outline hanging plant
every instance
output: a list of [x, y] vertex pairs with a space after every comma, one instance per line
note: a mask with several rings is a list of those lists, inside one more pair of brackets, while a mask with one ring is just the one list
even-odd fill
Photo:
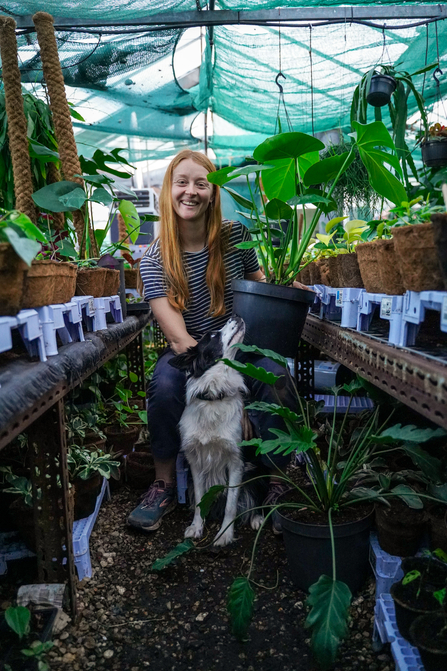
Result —
[[397, 86], [397, 82], [392, 76], [384, 74], [375, 74], [371, 77], [369, 89], [366, 97], [368, 104], [375, 107], [382, 107], [390, 103], [392, 93], [394, 92]]
[[447, 127], [438, 123], [436, 123], [429, 128], [428, 135], [421, 144], [421, 148], [423, 161], [426, 166], [432, 168], [440, 168], [447, 165]]

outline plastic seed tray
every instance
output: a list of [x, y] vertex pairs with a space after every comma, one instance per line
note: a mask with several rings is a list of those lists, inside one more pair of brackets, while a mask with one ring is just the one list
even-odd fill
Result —
[[391, 643], [391, 650], [396, 666], [396, 671], [424, 671], [418, 650], [414, 647], [405, 639], [400, 634], [397, 627], [395, 615], [394, 602], [389, 594], [384, 594], [377, 600], [375, 608], [375, 619], [373, 637], [373, 647], [376, 651], [380, 650], [382, 644], [387, 643]]
[[[355, 414], [374, 407], [374, 403], [367, 397], [354, 397], [351, 402], [349, 413], [351, 414]], [[319, 401], [323, 400], [325, 404], [322, 413], [333, 413], [335, 401], [334, 395], [325, 395], [315, 394], [314, 397], [315, 401]], [[350, 397], [341, 395], [337, 396], [337, 413], [344, 413], [348, 406]]]
[[369, 560], [375, 576], [376, 582], [376, 600], [383, 594], [388, 594], [392, 584], [400, 580], [403, 576], [403, 572], [401, 566], [401, 557], [391, 555], [387, 553], [380, 547], [376, 534], [372, 532], [370, 538], [370, 549]]

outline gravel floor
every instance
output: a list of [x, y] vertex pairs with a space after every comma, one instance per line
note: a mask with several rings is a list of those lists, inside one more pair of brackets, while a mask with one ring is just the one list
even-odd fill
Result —
[[[245, 570], [250, 554], [254, 532], [245, 527], [238, 529], [238, 541], [222, 550], [188, 554], [160, 573], [152, 573], [150, 567], [155, 559], [164, 555], [181, 540], [191, 515], [184, 506], [179, 506], [165, 520], [158, 532], [150, 535], [140, 534], [126, 527], [126, 515], [137, 504], [139, 493], [125, 488], [114, 494], [111, 501], [103, 504], [91, 538], [92, 578], [79, 584], [79, 623], [75, 626], [69, 626], [60, 634], [50, 655], [51, 668], [68, 670], [95, 669], [178, 671], [306, 671], [316, 669], [309, 646], [308, 632], [302, 627], [306, 616], [305, 594], [294, 588], [288, 577], [282, 539], [266, 532], [259, 551], [255, 581], [268, 587], [279, 583], [274, 590], [258, 588], [254, 616], [247, 643], [238, 643], [231, 634], [226, 609], [226, 594], [233, 578]], [[394, 665], [388, 649], [376, 654], [371, 649], [374, 597], [374, 582], [370, 578], [363, 591], [353, 601], [350, 637], [341, 647], [336, 671], [392, 671]], [[215, 530], [210, 528], [210, 540]]]

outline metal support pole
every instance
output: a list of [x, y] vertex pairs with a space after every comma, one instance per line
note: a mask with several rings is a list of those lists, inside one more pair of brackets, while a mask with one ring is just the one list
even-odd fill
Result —
[[138, 336], [127, 346], [126, 351], [127, 367], [129, 376], [131, 372], [137, 375], [138, 379], [136, 382], [132, 382], [129, 377], [129, 385], [131, 390], [135, 393], [139, 391], [145, 392], [145, 371], [144, 362], [143, 339], [143, 332], [140, 332]]

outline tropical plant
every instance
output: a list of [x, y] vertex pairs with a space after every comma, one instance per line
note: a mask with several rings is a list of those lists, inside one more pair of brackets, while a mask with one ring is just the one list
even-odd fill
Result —
[[9, 627], [16, 633], [20, 640], [29, 633], [30, 627], [30, 622], [31, 614], [28, 608], [21, 606], [17, 606], [15, 607], [11, 606], [5, 610], [5, 620]]
[[93, 477], [98, 473], [107, 479], [112, 478], [118, 480], [120, 476], [119, 465], [119, 461], [115, 460], [113, 454], [97, 451], [93, 451], [77, 446], [71, 446], [68, 451], [67, 458], [68, 470], [71, 483], [78, 479], [87, 480]]
[[362, 235], [367, 227], [367, 222], [362, 220], [352, 220], [342, 223], [348, 217], [336, 217], [328, 222], [325, 227], [326, 235], [322, 234], [315, 234], [318, 242], [312, 247], [318, 257], [322, 256], [344, 254], [354, 252], [357, 244], [362, 241]]
[[46, 660], [46, 656], [49, 651], [53, 646], [55, 644], [51, 641], [42, 642], [37, 640], [32, 642], [28, 648], [21, 650], [21, 653], [25, 656], [29, 658], [34, 658], [37, 662], [37, 667], [38, 671], [49, 671], [50, 667]]
[[0, 243], [5, 242], [10, 244], [14, 252], [26, 263], [30, 266], [33, 260], [41, 250], [41, 243], [46, 243], [47, 239], [43, 233], [31, 221], [26, 214], [15, 211], [7, 211], [0, 208]]
[[[319, 153], [324, 147], [323, 143], [311, 136], [303, 133], [285, 133], [268, 138], [255, 149], [253, 156], [257, 164], [235, 169], [227, 167], [207, 175], [210, 182], [224, 187], [237, 203], [250, 213], [239, 213], [254, 226], [250, 231], [255, 240], [235, 245], [241, 249], [255, 247], [268, 282], [287, 285], [291, 284], [299, 271], [303, 258], [322, 214], [335, 210], [337, 206], [333, 199], [333, 192], [339, 180], [353, 161], [357, 150], [368, 173], [372, 188], [381, 196], [397, 204], [407, 199], [405, 190], [397, 176], [402, 174], [392, 138], [382, 122], [378, 121], [366, 125], [353, 121], [352, 146], [345, 153], [320, 160]], [[251, 199], [244, 198], [225, 184], [242, 175], [246, 177]], [[306, 221], [306, 206], [312, 204], [316, 208], [310, 222]], [[253, 190], [249, 176], [254, 174], [255, 186]], [[391, 166], [396, 174], [387, 169], [387, 165]]]
[[[33, 503], [33, 493], [31, 480], [23, 476], [19, 476], [15, 475], [10, 466], [2, 466], [0, 469], [0, 473], [3, 473], [4, 480], [10, 484], [10, 487], [3, 489], [3, 492], [12, 494], [23, 498], [25, 505], [32, 507]], [[38, 490], [38, 496], [40, 499], [40, 490]]]

